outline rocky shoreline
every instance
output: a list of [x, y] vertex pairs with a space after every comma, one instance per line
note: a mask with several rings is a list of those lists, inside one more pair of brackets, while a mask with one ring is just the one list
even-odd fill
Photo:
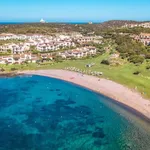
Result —
[[23, 75], [23, 73], [13, 72], [0, 72], [0, 77], [14, 77], [19, 75]]

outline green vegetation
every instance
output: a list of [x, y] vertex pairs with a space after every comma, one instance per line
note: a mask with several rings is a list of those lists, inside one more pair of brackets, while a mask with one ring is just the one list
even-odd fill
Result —
[[0, 52], [0, 56], [6, 56], [11, 55], [11, 52], [3, 53], [5, 52]]
[[126, 33], [135, 34], [146, 33], [150, 33], [150, 28], [136, 27], [132, 28], [120, 28], [115, 31], [118, 33]]
[[14, 39], [10, 40], [0, 40], [0, 45], [8, 44], [9, 43], [13, 43], [17, 44], [18, 43], [22, 43], [26, 41], [24, 40], [19, 40]]
[[[132, 23], [132, 21], [122, 21], [116, 20], [118, 21], [113, 20], [115, 21], [110, 21], [102, 23], [94, 24], [75, 24], [77, 25], [72, 24], [56, 23], [58, 24], [53, 23], [49, 23], [43, 24], [38, 23], [14, 25], [1, 25], [0, 28], [0, 33], [7, 33], [24, 34], [43, 34], [50, 35], [54, 33], [66, 32], [66, 33], [74, 31], [75, 32], [79, 32], [85, 35], [91, 35], [95, 34], [100, 35], [103, 33], [101, 32], [113, 32], [115, 28], [116, 33], [119, 26], [120, 27], [124, 25], [126, 23]], [[120, 32], [120, 30], [117, 31]], [[88, 34], [91, 33], [93, 33], [92, 34]]]
[[115, 41], [116, 45], [117, 43], [116, 49], [120, 54], [120, 56], [124, 59], [128, 59], [128, 61], [133, 63], [136, 64], [141, 64], [143, 63], [145, 59], [149, 59], [149, 56], [150, 52], [149, 47], [144, 46], [142, 43], [134, 40], [128, 36], [116, 35], [112, 37]]

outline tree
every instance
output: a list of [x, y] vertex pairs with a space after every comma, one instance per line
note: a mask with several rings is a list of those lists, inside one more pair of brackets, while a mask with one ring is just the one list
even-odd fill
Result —
[[146, 59], [150, 59], [150, 53], [147, 53], [145, 57]]
[[60, 56], [56, 55], [54, 58], [55, 61], [58, 62], [63, 62], [63, 58]]
[[144, 57], [139, 55], [135, 55], [131, 56], [128, 60], [133, 63], [136, 64], [140, 63], [141, 65], [144, 61]]
[[3, 72], [6, 70], [4, 68], [0, 68], [0, 71]]

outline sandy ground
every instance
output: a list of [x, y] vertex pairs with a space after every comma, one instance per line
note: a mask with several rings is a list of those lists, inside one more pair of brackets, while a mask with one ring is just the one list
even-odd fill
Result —
[[138, 93], [129, 89], [126, 87], [122, 85], [109, 80], [104, 79], [100, 79], [96, 77], [87, 75], [83, 75], [79, 73], [69, 71], [61, 70], [38, 70], [36, 71], [25, 71], [20, 73], [22, 73], [35, 75], [39, 75], [57, 78], [60, 79], [74, 83], [85, 87], [100, 93], [115, 100], [124, 104], [136, 110], [142, 114], [150, 119], [150, 100], [145, 99]]

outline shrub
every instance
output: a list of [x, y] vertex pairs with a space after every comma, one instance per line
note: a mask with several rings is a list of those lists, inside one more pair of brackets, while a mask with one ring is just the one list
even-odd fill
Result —
[[136, 71], [132, 74], [137, 75], [141, 74], [140, 73], [140, 71]]
[[101, 64], [110, 65], [110, 62], [107, 60], [102, 60]]
[[0, 68], [0, 71], [3, 72], [6, 70], [4, 68]]
[[13, 71], [17, 70], [17, 68], [11, 68], [11, 71]]
[[147, 66], [146, 69], [149, 70], [150, 68], [150, 66]]
[[145, 58], [148, 59], [150, 59], [150, 53], [146, 54]]
[[55, 62], [59, 63], [57, 62], [63, 62], [63, 58], [61, 56], [57, 56], [54, 58]]

